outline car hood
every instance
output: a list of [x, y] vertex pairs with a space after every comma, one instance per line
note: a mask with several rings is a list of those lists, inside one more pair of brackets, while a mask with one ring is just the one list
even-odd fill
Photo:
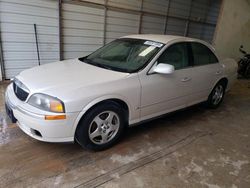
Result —
[[124, 73], [110, 70], [91, 65], [80, 61], [77, 59], [73, 59], [71, 60], [67, 60], [48, 64], [32, 68], [24, 71], [20, 73], [17, 77], [32, 93], [36, 92], [53, 91], [57, 90], [77, 88], [82, 87], [86, 87], [91, 85], [100, 84], [107, 82], [114, 81], [125, 77], [129, 75], [129, 73]]

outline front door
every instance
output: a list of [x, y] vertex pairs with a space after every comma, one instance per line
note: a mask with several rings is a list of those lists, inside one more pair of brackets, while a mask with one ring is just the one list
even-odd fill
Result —
[[171, 74], [166, 74], [150, 73], [146, 75], [140, 75], [140, 79], [142, 88], [141, 97], [141, 120], [149, 119], [184, 107], [186, 106], [188, 96], [192, 94], [192, 89], [191, 85], [192, 81], [192, 69], [189, 63], [188, 47], [187, 43], [181, 42], [183, 43], [176, 43], [168, 47], [161, 55], [156, 62], [156, 64], [164, 63], [173, 65], [175, 67], [175, 71]]

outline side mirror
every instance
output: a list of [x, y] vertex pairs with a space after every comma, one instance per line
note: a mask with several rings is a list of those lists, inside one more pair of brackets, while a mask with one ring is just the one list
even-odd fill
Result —
[[171, 74], [173, 73], [175, 69], [173, 65], [160, 63], [161, 64], [156, 65], [153, 69], [153, 72], [161, 74]]

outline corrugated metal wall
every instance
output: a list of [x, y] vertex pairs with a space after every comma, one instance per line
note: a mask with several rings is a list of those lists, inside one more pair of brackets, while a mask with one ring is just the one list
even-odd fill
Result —
[[121, 12], [110, 10], [108, 10], [107, 12], [107, 16], [106, 35], [106, 43], [111, 41], [122, 36], [128, 35], [131, 34], [138, 33], [139, 17], [140, 16], [135, 14], [129, 13]]
[[7, 79], [13, 77], [21, 71], [28, 68], [38, 65], [35, 39], [34, 30], [34, 25], [32, 24], [37, 24], [38, 39], [40, 50], [41, 60], [41, 64], [48, 63], [59, 60], [58, 24], [57, 11], [57, 4], [55, 1], [33, 0], [0, 0], [0, 24], [3, 54], [4, 63], [5, 67], [5, 76]]
[[103, 45], [104, 21], [104, 10], [99, 8], [88, 7], [81, 5], [63, 4], [62, 9], [62, 19], [63, 51], [63, 55], [64, 59], [68, 59], [87, 55], [95, 50], [99, 48]]
[[[23, 70], [38, 64], [33, 24], [37, 24], [38, 34], [38, 39], [42, 64], [59, 60], [60, 54], [65, 59], [73, 58], [86, 55], [105, 44], [121, 36], [138, 33], [171, 34], [194, 37], [202, 39], [211, 42], [213, 37], [221, 2], [221, 0], [125, 0], [94, 0], [90, 1], [68, 0], [63, 1], [60, 9], [56, 0], [24, 0], [20, 1], [16, 0], [0, 0], [0, 29], [2, 42], [5, 79], [11, 78]], [[59, 32], [59, 10], [61, 10], [61, 32]], [[60, 51], [59, 40], [62, 43]], [[61, 38], [57, 35], [61, 33]]]

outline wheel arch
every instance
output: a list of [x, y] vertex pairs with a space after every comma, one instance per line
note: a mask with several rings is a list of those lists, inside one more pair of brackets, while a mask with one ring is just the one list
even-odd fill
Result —
[[225, 89], [226, 91], [227, 89], [228, 83], [229, 81], [227, 77], [222, 77], [222, 78], [218, 80], [216, 84], [214, 86], [218, 83], [220, 82], [224, 83]]
[[75, 135], [75, 132], [82, 118], [92, 109], [101, 104], [106, 103], [115, 103], [121, 106], [124, 110], [126, 116], [126, 120], [127, 120], [126, 124], [128, 124], [131, 111], [131, 108], [129, 104], [126, 99], [119, 97], [111, 96], [107, 97], [108, 96], [100, 98], [94, 100], [87, 104], [79, 114], [76, 119], [74, 123], [74, 125], [72, 129], [72, 134]]
[[210, 93], [208, 94], [210, 94], [216, 85], [217, 84], [220, 82], [221, 82], [225, 83], [224, 87], [225, 85], [225, 90], [226, 92], [229, 80], [228, 78], [224, 76], [224, 77], [221, 78], [217, 80], [211, 89]]

